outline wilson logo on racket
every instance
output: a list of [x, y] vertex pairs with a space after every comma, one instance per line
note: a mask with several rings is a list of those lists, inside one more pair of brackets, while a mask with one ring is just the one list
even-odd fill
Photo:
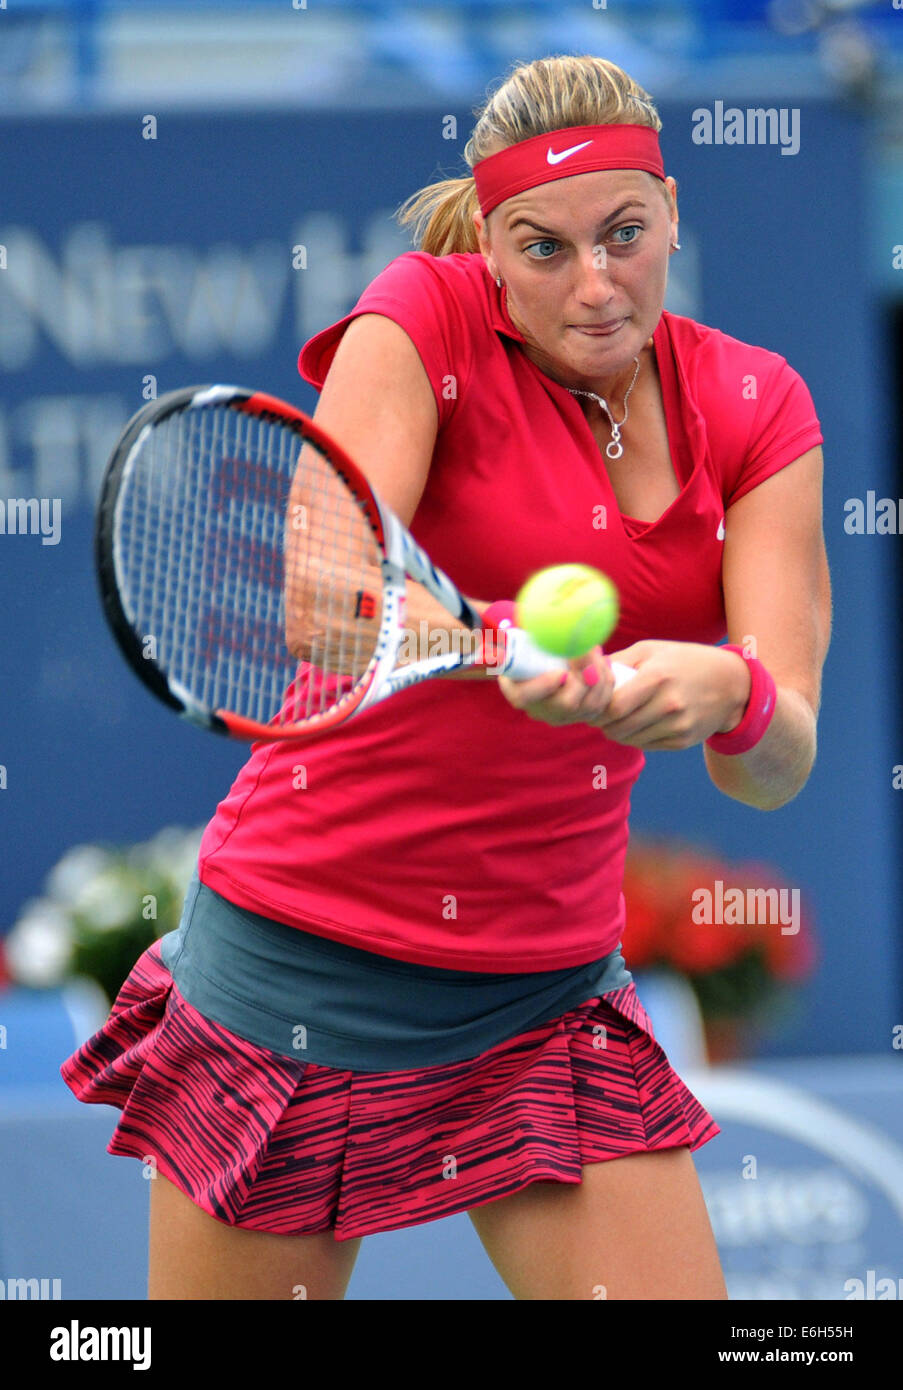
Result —
[[377, 599], [372, 593], [362, 590], [357, 593], [354, 612], [356, 617], [367, 619], [372, 619], [376, 617], [377, 613]]

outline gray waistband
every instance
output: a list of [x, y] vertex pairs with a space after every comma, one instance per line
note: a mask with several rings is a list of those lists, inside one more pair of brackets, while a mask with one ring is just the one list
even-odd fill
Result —
[[627, 985], [632, 980], [619, 949], [589, 964], [538, 973], [493, 974], [445, 970], [390, 958], [335, 942], [239, 908], [199, 882], [196, 872], [187, 891], [180, 927], [161, 938], [162, 957], [182, 995], [205, 1016], [247, 1040], [295, 1059], [348, 1070], [373, 1071], [415, 1068], [468, 1059], [521, 1032], [551, 1020], [584, 1001]]

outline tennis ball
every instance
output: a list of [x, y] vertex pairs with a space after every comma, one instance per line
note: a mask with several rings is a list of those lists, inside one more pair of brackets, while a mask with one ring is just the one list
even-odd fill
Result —
[[545, 568], [529, 578], [516, 596], [516, 621], [544, 651], [568, 659], [582, 655], [606, 641], [617, 625], [619, 613], [618, 595], [615, 586], [602, 572], [584, 564], [565, 564]]

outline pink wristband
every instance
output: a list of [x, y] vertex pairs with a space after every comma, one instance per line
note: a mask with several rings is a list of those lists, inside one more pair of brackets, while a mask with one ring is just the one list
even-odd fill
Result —
[[507, 626], [515, 626], [515, 603], [510, 600], [496, 600], [485, 609], [481, 615], [485, 625], [483, 635], [483, 660], [488, 668], [503, 664], [505, 657], [505, 628], [498, 626], [503, 623]]
[[482, 616], [484, 620], [488, 620], [491, 625], [496, 627], [501, 623], [506, 621], [511, 625], [516, 625], [515, 616], [515, 603], [510, 600], [495, 600], [483, 612]]
[[749, 667], [751, 678], [751, 691], [742, 719], [735, 728], [725, 733], [716, 733], [705, 740], [707, 745], [720, 754], [734, 755], [744, 753], [757, 744], [764, 734], [774, 714], [776, 706], [776, 688], [773, 678], [761, 662], [756, 658], [748, 656], [741, 646], [726, 643], [721, 650], [732, 651], [743, 657]]

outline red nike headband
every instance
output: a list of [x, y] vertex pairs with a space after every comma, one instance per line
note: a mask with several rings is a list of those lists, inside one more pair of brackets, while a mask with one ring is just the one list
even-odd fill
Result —
[[645, 170], [664, 181], [665, 175], [657, 132], [651, 127], [633, 124], [606, 124], [565, 128], [524, 140], [476, 163], [472, 169], [481, 210], [484, 217], [501, 202], [528, 188], [581, 173], [616, 168]]

